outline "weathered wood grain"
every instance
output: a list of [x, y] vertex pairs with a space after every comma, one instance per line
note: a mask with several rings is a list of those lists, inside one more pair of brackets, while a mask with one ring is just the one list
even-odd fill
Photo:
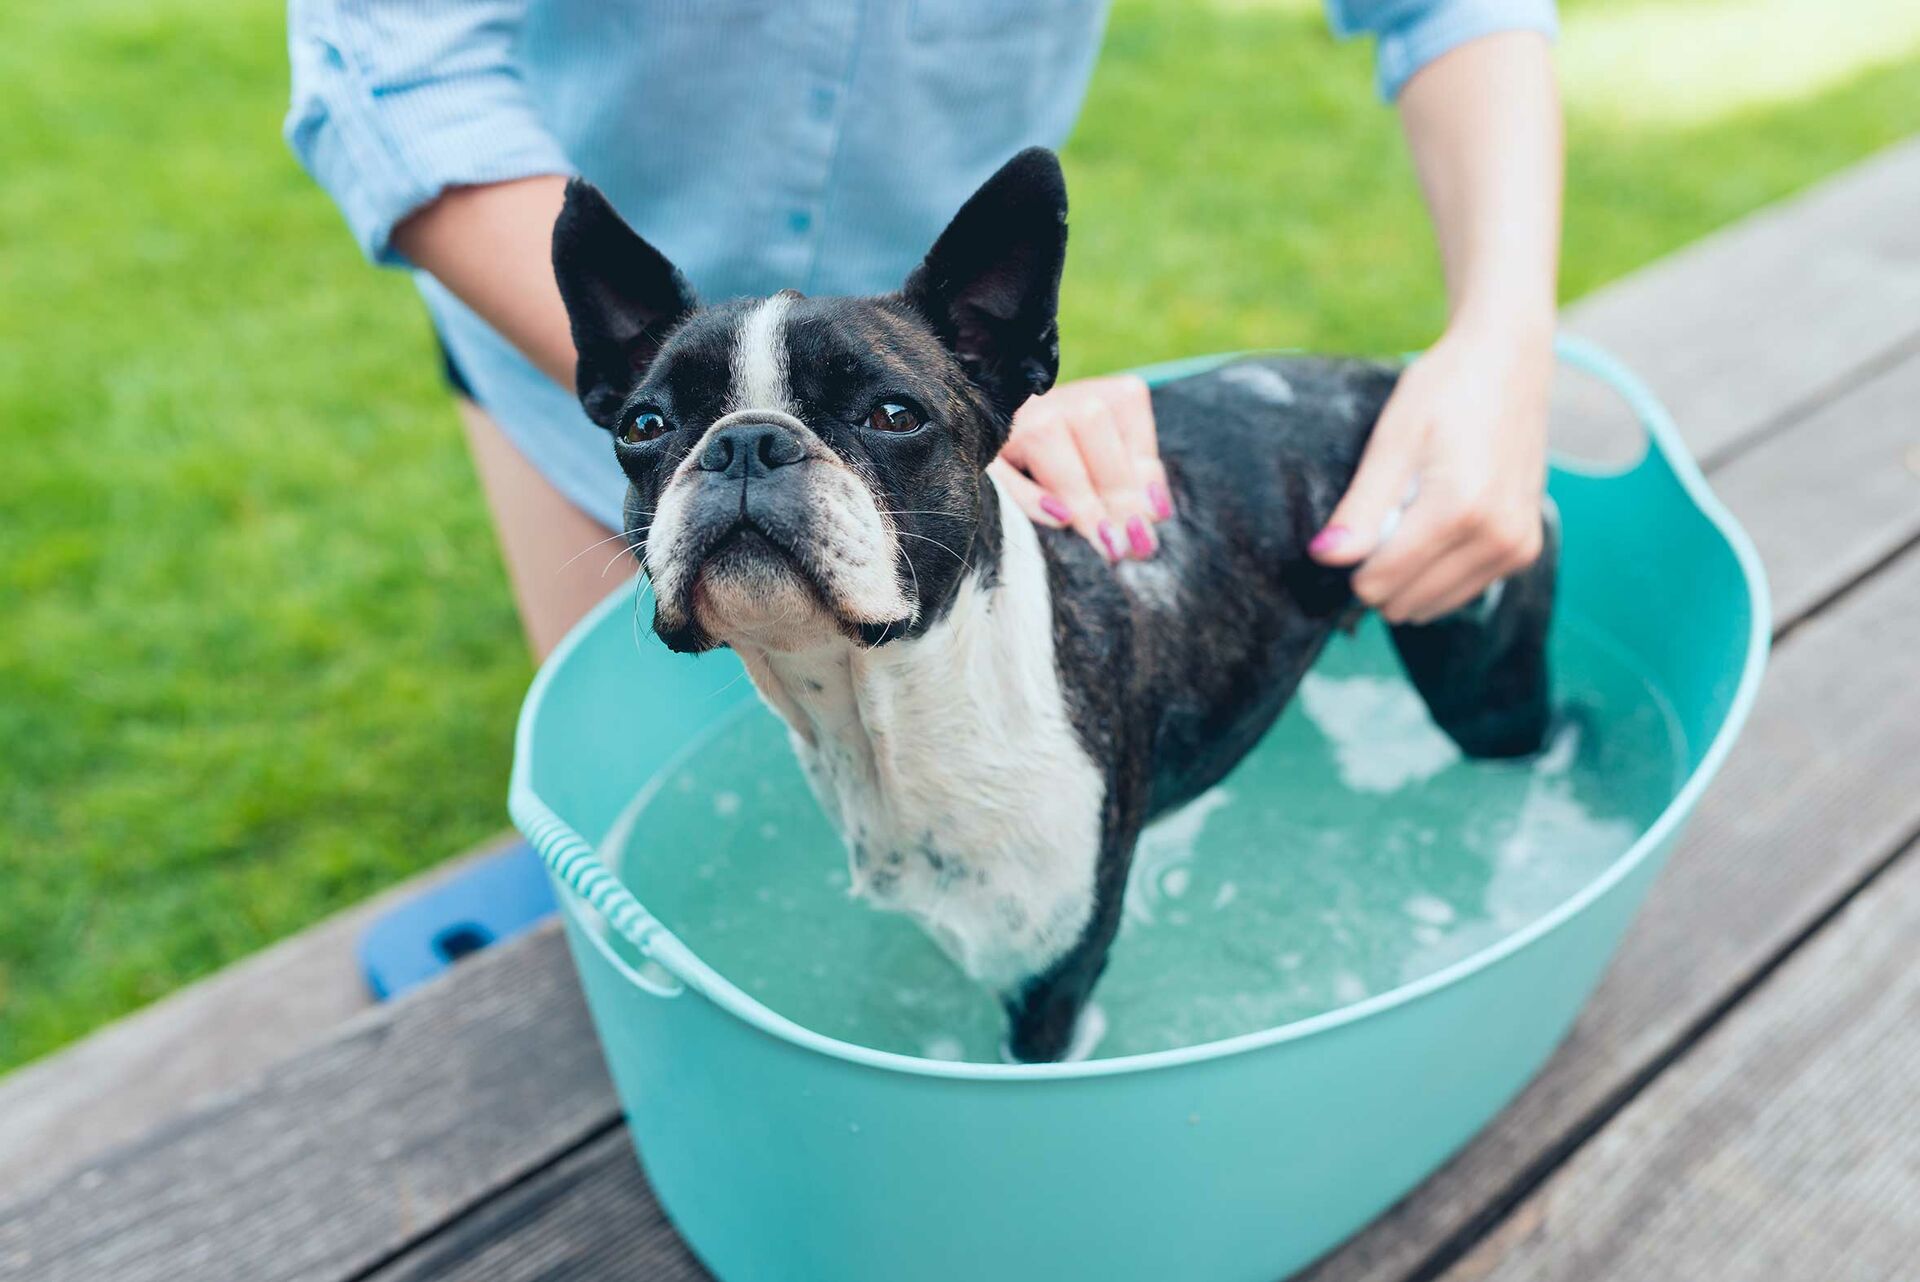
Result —
[[[1737, 442], [1826, 400], [1920, 333], [1920, 149], [1919, 138], [1901, 143], [1790, 200], [1777, 203], [1582, 299], [1565, 313], [1565, 326], [1614, 350], [1662, 397], [1697, 455], [1716, 459]], [[1593, 388], [1570, 388], [1561, 404], [1574, 415], [1604, 405], [1604, 397]]]
[[368, 1276], [367, 1282], [520, 1282], [524, 1280], [579, 1279], [583, 1282], [702, 1282], [710, 1276], [665, 1220], [634, 1158], [628, 1131], [619, 1126], [460, 1221], [403, 1259]]
[[1801, 617], [1839, 584], [1847, 583], [1920, 535], [1920, 353], [1914, 354], [1712, 472], [1713, 487], [1752, 535], [1765, 564], [1773, 594], [1776, 625]]
[[1667, 1072], [1444, 1278], [1449, 1282], [1580, 1282], [1600, 1278], [1906, 1282], [1920, 1272], [1920, 1071], [1920, 857], [1909, 851], [1671, 1071]]
[[557, 927], [550, 926], [463, 962], [445, 981], [355, 1018], [323, 1047], [275, 1066], [250, 1086], [193, 1111], [29, 1196], [0, 1206], [0, 1278], [22, 1282], [179, 1282], [247, 1282], [350, 1277], [607, 1124], [617, 1110]]

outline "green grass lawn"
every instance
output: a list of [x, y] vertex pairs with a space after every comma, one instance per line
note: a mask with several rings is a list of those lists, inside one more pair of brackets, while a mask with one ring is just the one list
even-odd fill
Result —
[[[529, 668], [490, 533], [409, 283], [361, 265], [335, 213], [277, 139], [286, 94], [281, 7], [269, 0], [70, 0], [10, 6], [0, 55], [0, 631], [0, 1069], [33, 1057], [502, 828], [511, 723]], [[1393, 117], [1373, 100], [1366, 49], [1332, 44], [1314, 5], [1295, 0], [1121, 2], [1083, 124], [1068, 151], [1076, 227], [1064, 326], [1068, 367], [1078, 374], [1180, 353], [1252, 344], [1398, 350], [1430, 339], [1442, 315], [1437, 265]], [[1572, 158], [1564, 292], [1572, 298], [1920, 127], [1920, 50], [1877, 46], [1821, 58], [1804, 86], [1772, 64], [1762, 85], [1719, 66], [1710, 93], [1676, 98], [1671, 111], [1616, 91], [1617, 22], [1656, 38], [1667, 15], [1693, 40], [1754, 10], [1805, 10], [1802, 0], [1568, 5]]]

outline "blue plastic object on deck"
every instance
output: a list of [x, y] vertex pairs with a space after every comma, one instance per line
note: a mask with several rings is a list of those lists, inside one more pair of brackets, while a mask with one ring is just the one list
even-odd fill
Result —
[[523, 842], [481, 859], [448, 880], [412, 898], [377, 919], [362, 935], [357, 952], [367, 985], [377, 1000], [388, 1000], [441, 975], [462, 958], [529, 928], [555, 911], [556, 905], [546, 867], [538, 854]]

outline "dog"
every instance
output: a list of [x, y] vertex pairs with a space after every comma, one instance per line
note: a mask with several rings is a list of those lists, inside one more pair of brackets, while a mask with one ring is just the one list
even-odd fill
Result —
[[[895, 294], [815, 299], [793, 292], [702, 307], [680, 273], [583, 180], [570, 183], [553, 235], [554, 267], [578, 352], [577, 391], [589, 418], [610, 432], [628, 484], [625, 537], [653, 587], [655, 633], [676, 652], [731, 647], [789, 733], [810, 785], [847, 846], [853, 892], [878, 908], [908, 913], [968, 976], [998, 993], [1008, 1015], [1007, 1052], [1018, 1061], [1054, 1061], [1066, 1053], [1117, 932], [1130, 862], [1142, 826], [1219, 782], [1273, 723], [1332, 631], [1359, 616], [1347, 571], [1318, 566], [1306, 550], [1342, 495], [1398, 374], [1388, 363], [1304, 356], [1251, 357], [1157, 387], [1151, 396], [1162, 456], [1180, 517], [1163, 525], [1157, 558], [1112, 566], [1074, 534], [1035, 527], [987, 474], [1021, 403], [1053, 385], [1058, 367], [1057, 297], [1067, 240], [1065, 180], [1052, 153], [1036, 148], [1015, 156], [970, 198]], [[1390, 628], [1394, 646], [1436, 723], [1471, 757], [1512, 757], [1538, 751], [1549, 727], [1547, 641], [1557, 551], [1551, 528], [1541, 558], [1453, 616]]]

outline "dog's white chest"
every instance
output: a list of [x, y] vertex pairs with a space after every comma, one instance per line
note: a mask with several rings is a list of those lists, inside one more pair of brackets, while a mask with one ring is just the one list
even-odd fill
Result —
[[1092, 911], [1105, 782], [1069, 724], [1053, 657], [1051, 610], [1036, 539], [1025, 520], [1008, 520], [1000, 585], [990, 590], [968, 581], [947, 617], [921, 637], [873, 649], [747, 658], [757, 682], [793, 728], [794, 745], [817, 795], [847, 842], [853, 892], [882, 908], [909, 913], [972, 979], [1004, 989], [1042, 971], [1079, 940]]

